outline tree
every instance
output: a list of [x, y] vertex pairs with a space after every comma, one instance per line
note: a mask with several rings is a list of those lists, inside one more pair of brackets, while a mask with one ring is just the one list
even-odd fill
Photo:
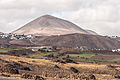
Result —
[[57, 49], [57, 46], [55, 46], [51, 47], [55, 50]]

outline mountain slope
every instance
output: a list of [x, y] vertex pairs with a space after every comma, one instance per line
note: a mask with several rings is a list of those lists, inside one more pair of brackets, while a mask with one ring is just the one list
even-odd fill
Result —
[[[32, 45], [42, 45], [53, 46], [62, 47], [69, 48], [84, 47], [84, 46], [88, 48], [89, 49], [110, 49], [108, 50], [116, 49], [120, 48], [120, 41], [116, 40], [117, 39], [112, 39], [107, 37], [96, 35], [90, 35], [82, 34], [74, 33], [76, 34], [71, 34], [56, 36], [40, 36], [39, 38], [35, 38], [31, 40], [28, 40], [33, 43], [35, 43]], [[9, 43], [13, 44], [17, 44], [22, 45], [20, 44], [19, 44], [19, 40], [14, 41], [16, 42], [12, 41]]]
[[97, 33], [91, 30], [86, 30], [88, 33], [94, 35], [99, 35]]
[[114, 39], [108, 38], [101, 36], [97, 35], [93, 35], [79, 34], [67, 34], [69, 35], [54, 36], [48, 37], [44, 38], [46, 37], [37, 38], [32, 40], [34, 42], [36, 42], [36, 44], [41, 44], [41, 43], [45, 45], [49, 45], [63, 47], [69, 47], [73, 48], [78, 47], [85, 46], [90, 49], [111, 49], [109, 50], [113, 49], [117, 49], [120, 48], [120, 42]]
[[42, 16], [27, 24], [17, 30], [12, 32], [14, 34], [34, 34], [49, 35], [61, 35], [65, 34], [78, 33], [87, 34], [91, 34], [91, 33], [83, 29], [76, 25], [71, 22], [69, 22], [69, 21], [54, 17], [54, 16], [49, 15], [46, 15]]

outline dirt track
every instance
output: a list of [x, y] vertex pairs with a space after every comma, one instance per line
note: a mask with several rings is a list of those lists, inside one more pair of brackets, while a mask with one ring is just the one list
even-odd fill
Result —
[[[24, 79], [12, 77], [6, 77], [0, 76], [0, 80], [28, 80], [28, 79]], [[29, 79], [29, 80], [30, 80], [31, 79]]]

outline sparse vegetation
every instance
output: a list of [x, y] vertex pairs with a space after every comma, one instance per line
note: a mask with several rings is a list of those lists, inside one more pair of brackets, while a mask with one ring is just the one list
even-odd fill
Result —
[[23, 50], [25, 48], [0, 48], [0, 52], [3, 53], [10, 51], [17, 50]]
[[32, 55], [31, 55], [28, 57], [33, 58], [39, 59], [42, 58], [46, 58], [42, 55], [38, 54], [34, 54]]
[[78, 59], [78, 61], [87, 62], [110, 62], [107, 60], [98, 60], [86, 59]]
[[91, 57], [95, 55], [97, 53], [84, 53], [80, 54], [69, 54], [70, 57]]
[[83, 52], [79, 50], [75, 51], [76, 50], [69, 50], [69, 55], [67, 50], [67, 54], [66, 52], [60, 53], [53, 52], [55, 53], [51, 52], [45, 52], [41, 54], [33, 54], [28, 57], [39, 59], [44, 58], [58, 58], [58, 59], [62, 57], [64, 58], [68, 58], [79, 62], [90, 62], [95, 63], [93, 62], [97, 63], [101, 62], [102, 63], [107, 62], [111, 62], [115, 63], [116, 62], [120, 62], [120, 59], [119, 58], [115, 58], [111, 59], [113, 58], [107, 60], [107, 59], [100, 58], [100, 59], [95, 59], [91, 59], [91, 57], [95, 57], [98, 56], [98, 58], [99, 58], [99, 55], [103, 55], [104, 57], [104, 54], [100, 53], [87, 52]]
[[54, 57], [54, 54], [47, 54], [49, 55], [45, 55], [45, 57], [52, 58]]
[[55, 46], [51, 47], [55, 50], [57, 49], [57, 46]]
[[114, 62], [120, 62], [120, 58], [116, 58], [116, 59], [109, 60], [109, 61]]

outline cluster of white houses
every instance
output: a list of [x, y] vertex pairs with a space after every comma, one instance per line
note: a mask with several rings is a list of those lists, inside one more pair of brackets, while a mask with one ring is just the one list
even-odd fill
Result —
[[120, 52], [120, 49], [115, 49], [117, 50], [111, 50], [114, 52]]
[[16, 39], [28, 39], [35, 38], [35, 35], [27, 35], [21, 34], [23, 35], [13, 34], [1, 33], [0, 36], [0, 38], [4, 38], [3, 39], [5, 38], [18, 40]]

